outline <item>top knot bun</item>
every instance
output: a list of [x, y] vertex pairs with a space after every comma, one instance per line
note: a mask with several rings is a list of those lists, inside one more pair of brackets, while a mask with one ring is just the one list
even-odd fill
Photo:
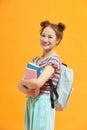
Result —
[[59, 30], [62, 32], [64, 31], [66, 27], [65, 28], [65, 24], [61, 23], [57, 23], [59, 24], [57, 25]]
[[46, 21], [41, 22], [40, 25], [42, 27], [48, 26], [50, 23], [47, 19]]

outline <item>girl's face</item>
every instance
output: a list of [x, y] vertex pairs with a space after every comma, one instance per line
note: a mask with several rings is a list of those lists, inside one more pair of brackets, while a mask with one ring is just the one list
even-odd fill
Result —
[[58, 42], [55, 32], [52, 28], [48, 26], [49, 27], [44, 28], [44, 29], [41, 34], [40, 38], [40, 42], [42, 47], [44, 50], [45, 51], [53, 50], [57, 44]]

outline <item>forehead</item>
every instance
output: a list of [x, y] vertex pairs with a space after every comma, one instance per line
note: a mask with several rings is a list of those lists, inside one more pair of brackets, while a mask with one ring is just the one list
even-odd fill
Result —
[[45, 27], [42, 32], [43, 33], [53, 35], [55, 35], [55, 31], [49, 26], [47, 27]]

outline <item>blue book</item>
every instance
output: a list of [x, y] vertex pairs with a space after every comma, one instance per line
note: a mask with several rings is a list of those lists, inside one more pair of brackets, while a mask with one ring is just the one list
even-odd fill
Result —
[[28, 64], [27, 62], [27, 67], [31, 69], [37, 70], [37, 77], [39, 77], [40, 73], [40, 69], [41, 71], [40, 66], [37, 65], [33, 63], [29, 62]]

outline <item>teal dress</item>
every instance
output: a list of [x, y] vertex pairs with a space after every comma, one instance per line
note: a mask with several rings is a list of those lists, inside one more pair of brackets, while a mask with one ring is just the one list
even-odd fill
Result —
[[40, 97], [34, 98], [28, 97], [26, 105], [25, 114], [25, 127], [24, 125], [25, 129], [23, 130], [54, 130], [54, 125], [55, 113], [55, 109], [52, 109], [51, 107], [50, 98], [48, 94], [43, 94], [39, 96]]
[[[53, 109], [51, 108], [50, 93], [50, 87], [48, 83], [47, 81], [43, 87], [41, 87], [40, 92], [41, 92], [39, 96], [36, 98], [28, 97], [27, 99], [25, 111], [25, 117], [24, 130], [54, 130], [54, 126], [55, 114], [55, 109]], [[40, 64], [41, 70], [42, 72], [43, 70], [44, 69], [46, 65], [53, 65], [56, 71], [55, 72], [52, 78], [54, 84], [56, 87], [56, 85], [58, 81], [59, 72], [60, 68], [60, 61], [59, 57], [55, 54], [54, 54], [50, 56], [41, 63], [43, 64]], [[33, 61], [36, 65], [37, 58]], [[45, 92], [48, 91], [48, 93]]]

